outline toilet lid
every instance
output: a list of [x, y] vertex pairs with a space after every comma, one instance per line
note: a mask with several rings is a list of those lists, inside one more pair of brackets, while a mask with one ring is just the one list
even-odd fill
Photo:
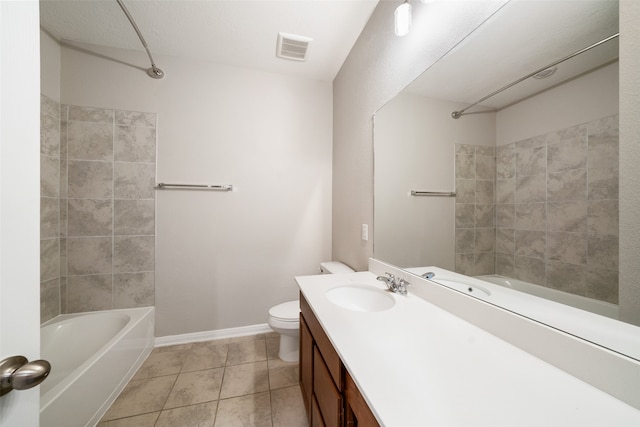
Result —
[[299, 319], [299, 300], [282, 303], [273, 307], [269, 311], [269, 315], [274, 318], [283, 321], [293, 321], [297, 322]]

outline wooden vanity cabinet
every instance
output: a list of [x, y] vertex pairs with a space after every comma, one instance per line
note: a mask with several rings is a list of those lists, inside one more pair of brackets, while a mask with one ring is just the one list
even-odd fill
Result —
[[301, 293], [300, 298], [301, 315], [300, 320], [300, 383], [308, 419], [311, 427], [325, 426], [329, 427], [358, 426], [374, 427], [378, 425], [375, 417], [367, 405], [356, 385], [347, 372], [339, 357], [303, 295]]

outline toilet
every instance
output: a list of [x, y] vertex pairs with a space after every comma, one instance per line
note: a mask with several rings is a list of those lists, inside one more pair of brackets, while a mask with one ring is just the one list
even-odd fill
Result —
[[[300, 310], [299, 305], [299, 301], [295, 300], [278, 304], [270, 309], [268, 323], [271, 328], [280, 335], [279, 359], [289, 362], [294, 362], [298, 361], [299, 355], [299, 316]], [[346, 265], [339, 262], [324, 262], [320, 264], [320, 270], [322, 274], [336, 274], [351, 273], [355, 271]]]

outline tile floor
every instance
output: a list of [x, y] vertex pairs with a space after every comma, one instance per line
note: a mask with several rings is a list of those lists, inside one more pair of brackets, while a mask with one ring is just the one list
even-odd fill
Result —
[[155, 348], [133, 378], [103, 417], [97, 427], [143, 427], [242, 426], [295, 427], [308, 425], [298, 382], [298, 364], [283, 362], [277, 356], [279, 344], [279, 335], [274, 333]]

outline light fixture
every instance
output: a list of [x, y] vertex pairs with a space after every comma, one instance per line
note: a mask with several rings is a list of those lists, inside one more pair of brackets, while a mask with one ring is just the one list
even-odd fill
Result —
[[394, 13], [395, 19], [395, 34], [398, 36], [404, 36], [408, 34], [410, 30], [412, 21], [411, 14], [412, 7], [408, 0], [404, 0], [406, 1], [400, 5], [396, 8]]
[[558, 67], [554, 66], [555, 67], [548, 68], [533, 75], [533, 78], [538, 79], [543, 79], [551, 76], [556, 72]]

